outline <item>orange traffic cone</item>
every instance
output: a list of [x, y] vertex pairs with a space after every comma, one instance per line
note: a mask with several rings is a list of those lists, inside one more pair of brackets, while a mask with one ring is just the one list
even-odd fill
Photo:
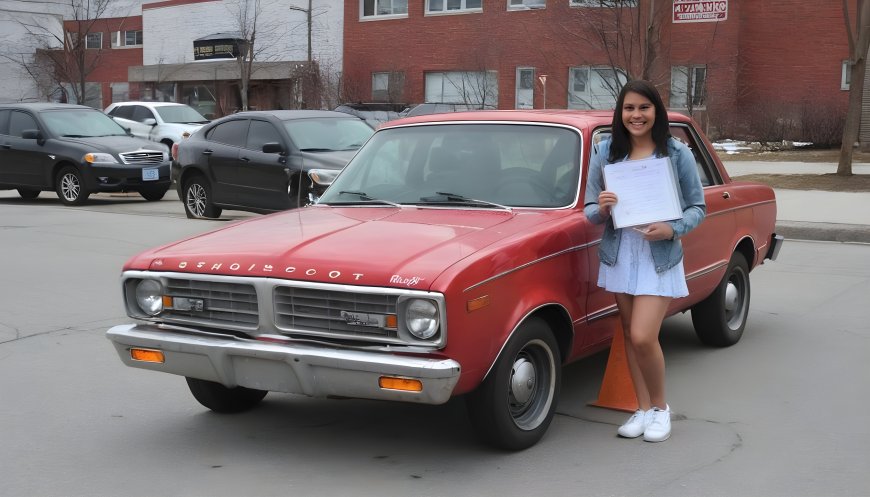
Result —
[[625, 340], [621, 322], [617, 319], [616, 329], [614, 333], [607, 363], [599, 394], [598, 399], [589, 405], [629, 412], [634, 412], [639, 408], [632, 380], [630, 374], [625, 351]]

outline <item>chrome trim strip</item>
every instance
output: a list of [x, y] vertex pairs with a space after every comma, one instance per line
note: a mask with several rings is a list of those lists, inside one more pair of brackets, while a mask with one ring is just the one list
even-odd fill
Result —
[[605, 318], [618, 313], [618, 308], [616, 304], [613, 304], [609, 306], [602, 309], [589, 314], [587, 317], [587, 321], [591, 323], [592, 322]]
[[568, 248], [563, 250], [540, 258], [526, 263], [493, 276], [474, 284], [463, 290], [463, 293], [512, 273], [528, 267], [535, 264], [563, 255], [567, 253], [585, 249], [594, 244], [591, 243], [584, 244]]
[[687, 281], [704, 276], [710, 273], [718, 270], [728, 265], [728, 261], [720, 261], [704, 268], [702, 268], [686, 276]]

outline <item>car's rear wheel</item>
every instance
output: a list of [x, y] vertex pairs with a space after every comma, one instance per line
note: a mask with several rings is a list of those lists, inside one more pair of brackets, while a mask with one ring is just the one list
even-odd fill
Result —
[[40, 195], [41, 191], [39, 190], [23, 188], [18, 188], [17, 191], [20, 196], [24, 199], [28, 200], [32, 200], [36, 198]]
[[209, 182], [202, 176], [197, 175], [190, 178], [185, 182], [183, 190], [183, 203], [187, 217], [199, 219], [208, 218], [217, 218], [221, 216], [222, 209], [213, 204], [211, 189]]
[[512, 336], [484, 381], [468, 398], [468, 409], [473, 424], [477, 432], [487, 443], [500, 448], [511, 450], [520, 450], [532, 446], [542, 438], [553, 418], [560, 391], [561, 369], [559, 350], [552, 331], [546, 322], [534, 316], [521, 325]]
[[62, 203], [73, 206], [82, 205], [87, 199], [90, 193], [85, 190], [83, 178], [82, 174], [74, 166], [64, 166], [58, 173], [55, 179], [55, 188], [58, 196]]
[[168, 186], [163, 187], [153, 187], [143, 188], [139, 190], [140, 195], [147, 201], [158, 201], [162, 199], [165, 195], [168, 190]]
[[186, 379], [190, 390], [196, 400], [205, 407], [219, 413], [235, 413], [249, 410], [258, 404], [266, 395], [267, 391], [252, 389], [241, 387], [229, 388], [215, 382], [186, 377]]
[[742, 336], [746, 325], [750, 303], [750, 287], [749, 268], [745, 257], [740, 252], [735, 252], [732, 256], [725, 274], [722, 280], [712, 294], [704, 300], [693, 307], [691, 314], [694, 328], [699, 339], [705, 344], [718, 347], [724, 347], [736, 344]]

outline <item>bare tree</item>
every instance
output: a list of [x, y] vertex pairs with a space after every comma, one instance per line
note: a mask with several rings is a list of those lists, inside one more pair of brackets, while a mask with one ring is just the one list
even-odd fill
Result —
[[841, 145], [837, 174], [844, 176], [852, 176], [852, 165], [853, 147], [858, 138], [862, 106], [867, 54], [870, 47], [870, 3], [861, 0], [857, 0], [857, 7], [856, 24], [853, 31], [849, 13], [848, 0], [842, 0], [842, 7], [845, 25], [848, 38], [850, 56], [849, 65], [851, 72], [851, 77], [849, 89], [849, 100]]
[[249, 94], [252, 77], [256, 70], [255, 62], [275, 59], [274, 55], [267, 55], [271, 52], [268, 46], [262, 43], [258, 43], [258, 39], [268, 39], [276, 37], [280, 26], [278, 19], [262, 20], [263, 10], [262, 0], [235, 0], [228, 7], [233, 15], [235, 20], [240, 41], [236, 58], [239, 69], [239, 86], [241, 106], [242, 110], [249, 110]]

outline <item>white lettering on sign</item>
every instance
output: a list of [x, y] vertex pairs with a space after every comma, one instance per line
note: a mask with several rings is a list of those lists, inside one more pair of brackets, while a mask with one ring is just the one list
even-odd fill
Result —
[[408, 277], [403, 277], [399, 275], [393, 275], [390, 279], [390, 283], [404, 285], [409, 287], [411, 286], [415, 286], [420, 283], [424, 279], [418, 276]]
[[673, 23], [700, 22], [715, 22], [727, 20], [728, 4], [728, 0], [674, 0], [673, 7]]

